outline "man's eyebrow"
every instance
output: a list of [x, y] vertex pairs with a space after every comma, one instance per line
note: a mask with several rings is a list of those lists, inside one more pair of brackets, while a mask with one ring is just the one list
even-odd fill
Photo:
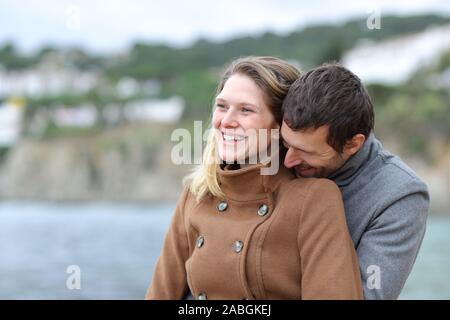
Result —
[[288, 146], [300, 151], [308, 153], [316, 153], [313, 151], [305, 150], [305, 149], [297, 147], [297, 146], [290, 145], [287, 141], [283, 139], [283, 143], [287, 145]]

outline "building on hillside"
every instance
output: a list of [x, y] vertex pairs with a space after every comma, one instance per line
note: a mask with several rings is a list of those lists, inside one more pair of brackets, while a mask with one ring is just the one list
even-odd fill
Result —
[[59, 127], [70, 127], [87, 128], [95, 126], [98, 117], [97, 113], [97, 109], [92, 105], [80, 105], [82, 106], [72, 107], [60, 106], [55, 108], [52, 113], [52, 119], [55, 125]]
[[363, 43], [345, 54], [342, 60], [343, 65], [359, 76], [364, 83], [383, 83], [396, 85], [406, 81], [420, 68], [426, 66], [435, 61], [444, 53], [450, 50], [450, 25], [443, 25], [445, 26], [434, 27], [418, 33], [397, 37], [376, 43], [370, 42]]
[[11, 147], [16, 144], [20, 137], [22, 129], [22, 118], [25, 105], [21, 99], [11, 99], [0, 105], [0, 147]]
[[131, 102], [124, 107], [124, 114], [126, 119], [131, 122], [149, 122], [172, 123], [178, 122], [181, 118], [184, 108], [184, 100], [180, 97], [175, 96], [164, 100], [162, 99], [154, 99], [140, 100]]

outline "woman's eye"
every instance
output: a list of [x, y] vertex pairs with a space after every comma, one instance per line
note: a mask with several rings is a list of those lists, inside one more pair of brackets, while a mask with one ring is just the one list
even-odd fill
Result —
[[216, 107], [222, 109], [226, 108], [225, 107], [225, 105], [221, 104], [216, 104]]
[[246, 113], [250, 112], [254, 112], [252, 111], [254, 110], [246, 108], [242, 108], [242, 111]]

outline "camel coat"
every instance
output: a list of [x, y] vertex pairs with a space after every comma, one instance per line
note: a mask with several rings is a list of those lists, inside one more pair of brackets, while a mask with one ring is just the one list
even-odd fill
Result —
[[221, 188], [226, 196], [225, 200], [206, 195], [198, 204], [195, 196], [185, 189], [179, 200], [149, 287], [145, 299], [183, 299], [190, 291], [196, 299], [363, 299], [360, 273], [356, 254], [347, 227], [341, 194], [337, 186], [330, 179], [296, 178], [282, 166], [276, 175], [260, 175], [261, 164], [235, 170], [219, 169]]

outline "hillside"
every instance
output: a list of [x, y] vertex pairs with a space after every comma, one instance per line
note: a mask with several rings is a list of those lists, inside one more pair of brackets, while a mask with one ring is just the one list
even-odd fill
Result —
[[[58, 48], [44, 47], [33, 55], [23, 55], [11, 44], [0, 45], [0, 73], [6, 80], [38, 76], [43, 72], [57, 76], [64, 72], [64, 78], [88, 79], [92, 85], [87, 91], [65, 91], [40, 95], [24, 94], [19, 100], [25, 103], [23, 137], [15, 147], [0, 149], [0, 199], [34, 199], [64, 201], [103, 199], [122, 201], [156, 201], [175, 200], [181, 187], [181, 177], [189, 171], [189, 166], [176, 167], [170, 163], [171, 142], [170, 133], [175, 128], [192, 128], [194, 120], [206, 120], [210, 117], [211, 103], [221, 71], [226, 63], [235, 58], [247, 55], [275, 55], [289, 60], [299, 65], [303, 70], [329, 60], [344, 60], [368, 44], [371, 51], [382, 54], [367, 60], [367, 69], [380, 70], [380, 65], [387, 70], [401, 58], [389, 54], [390, 48], [414, 56], [417, 52], [405, 45], [436, 27], [448, 28], [450, 18], [429, 15], [409, 17], [383, 17], [381, 30], [368, 30], [365, 19], [351, 21], [338, 25], [322, 25], [312, 26], [283, 35], [268, 33], [257, 36], [245, 36], [222, 42], [200, 40], [186, 48], [176, 48], [161, 44], [136, 43], [126, 52], [109, 56], [95, 56], [78, 48]], [[390, 150], [400, 155], [423, 177], [430, 187], [434, 212], [448, 212], [450, 183], [450, 50], [427, 60], [398, 81], [375, 81], [366, 83], [375, 106], [376, 120], [375, 133]], [[164, 99], [174, 96], [182, 97], [185, 102], [184, 114], [179, 121], [169, 124], [122, 121], [125, 105], [141, 99]], [[120, 108], [117, 123], [110, 124], [101, 116], [89, 127], [62, 127], [50, 119], [60, 106], [77, 109], [90, 104], [100, 116], [104, 114], [112, 103]], [[144, 89], [125, 97], [118, 94], [119, 84], [131, 82]], [[0, 105], [11, 96], [0, 94]], [[37, 135], [37, 125], [41, 128]]]

